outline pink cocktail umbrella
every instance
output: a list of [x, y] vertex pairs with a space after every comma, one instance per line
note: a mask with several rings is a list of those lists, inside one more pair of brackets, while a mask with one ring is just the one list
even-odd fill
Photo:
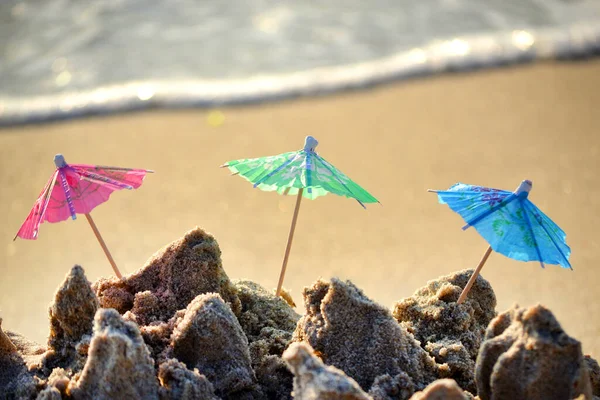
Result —
[[118, 277], [123, 278], [97, 228], [90, 214], [93, 208], [108, 200], [113, 191], [124, 189], [132, 189], [140, 187], [145, 176], [150, 170], [78, 164], [67, 164], [62, 154], [57, 154], [54, 159], [57, 168], [40, 194], [29, 214], [14, 239], [18, 238], [34, 240], [38, 237], [40, 223], [46, 221], [52, 223], [63, 221], [71, 217], [74, 221], [77, 214], [84, 214], [115, 272]]

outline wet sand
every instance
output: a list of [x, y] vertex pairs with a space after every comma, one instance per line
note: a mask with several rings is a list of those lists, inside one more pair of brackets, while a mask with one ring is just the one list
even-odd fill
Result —
[[285, 282], [301, 309], [300, 290], [320, 277], [336, 276], [354, 281], [368, 296], [387, 306], [411, 294], [428, 280], [476, 265], [488, 245], [474, 230], [461, 232], [462, 220], [425, 189], [443, 189], [458, 181], [513, 190], [523, 178], [535, 182], [530, 198], [567, 232], [574, 272], [550, 265], [543, 271], [538, 264], [517, 262], [493, 253], [482, 273], [496, 291], [499, 312], [516, 303], [527, 307], [540, 302], [552, 310], [568, 334], [582, 341], [584, 352], [600, 357], [600, 303], [598, 299], [600, 239], [600, 142], [598, 105], [600, 101], [600, 60], [582, 62], [528, 66], [437, 77], [387, 85], [365, 91], [249, 107], [223, 109], [225, 122], [217, 127], [208, 123], [208, 110], [151, 111], [0, 130], [0, 209], [4, 216], [0, 238], [0, 311], [5, 329], [17, 331], [36, 341], [46, 342], [48, 309], [52, 295], [74, 263], [83, 266], [90, 281], [112, 272], [84, 217], [59, 224], [42, 224], [38, 241], [11, 241], [53, 169], [53, 154], [62, 152], [68, 162], [126, 166], [155, 169], [139, 190], [118, 193], [91, 213], [123, 273], [134, 272], [151, 254], [198, 224], [213, 234], [220, 244], [225, 269], [230, 278], [248, 278], [270, 288], [276, 286], [295, 199], [253, 189], [249, 183], [217, 167], [229, 159], [270, 155], [301, 148], [305, 134], [319, 139], [318, 152], [383, 202], [363, 210], [356, 202], [332, 195], [313, 201], [303, 201]]

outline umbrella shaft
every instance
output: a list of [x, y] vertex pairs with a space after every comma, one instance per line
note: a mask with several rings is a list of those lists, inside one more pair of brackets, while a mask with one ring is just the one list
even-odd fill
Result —
[[283, 262], [278, 284], [276, 292], [276, 296], [280, 295], [286, 270], [288, 260], [291, 248], [292, 243], [299, 210], [303, 192], [303, 188], [300, 188], [297, 196], [296, 203], [291, 226], [289, 234], [286, 248]]
[[105, 243], [90, 214], [86, 212], [85, 216], [93, 231], [105, 254], [109, 261], [114, 271], [118, 278], [122, 279], [122, 276], [116, 264]]
[[469, 280], [467, 284], [463, 290], [456, 304], [462, 304], [466, 298], [468, 293], [473, 285], [480, 272], [492, 251], [491, 245], [489, 246], [476, 269]]

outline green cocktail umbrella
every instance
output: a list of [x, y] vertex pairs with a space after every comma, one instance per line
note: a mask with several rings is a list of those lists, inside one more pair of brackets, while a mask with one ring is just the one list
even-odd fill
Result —
[[328, 193], [332, 193], [354, 199], [365, 209], [365, 203], [379, 203], [378, 200], [314, 151], [319, 142], [311, 136], [306, 136], [304, 148], [298, 151], [285, 153], [279, 155], [250, 159], [243, 159], [226, 162], [222, 167], [227, 167], [232, 171], [232, 175], [239, 175], [253, 184], [253, 187], [266, 191], [276, 191], [280, 194], [287, 195], [297, 195], [296, 203], [277, 289], [276, 295], [280, 295], [295, 228], [301, 200], [304, 197], [311, 200]]

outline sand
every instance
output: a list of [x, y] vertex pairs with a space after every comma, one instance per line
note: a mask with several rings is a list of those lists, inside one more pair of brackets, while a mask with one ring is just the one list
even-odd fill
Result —
[[53, 169], [53, 155], [61, 151], [69, 162], [126, 166], [155, 169], [139, 190], [117, 193], [92, 214], [124, 275], [135, 271], [158, 249], [198, 225], [217, 236], [223, 255], [223, 265], [232, 279], [247, 278], [273, 289], [276, 285], [295, 199], [252, 189], [250, 184], [216, 167], [230, 159], [270, 155], [301, 148], [308, 133], [320, 140], [318, 152], [383, 202], [363, 210], [356, 202], [331, 195], [312, 201], [303, 201], [285, 283], [302, 312], [301, 291], [320, 277], [352, 279], [369, 297], [389, 307], [439, 275], [476, 266], [487, 245], [474, 230], [461, 232], [462, 220], [425, 189], [443, 189], [458, 181], [513, 190], [523, 178], [533, 179], [532, 200], [568, 233], [574, 271], [523, 263], [493, 253], [481, 274], [493, 285], [498, 301], [497, 310], [504, 311], [514, 303], [527, 308], [539, 302], [550, 308], [569, 335], [583, 342], [583, 353], [600, 357], [600, 304], [598, 300], [600, 236], [600, 144], [598, 108], [600, 101], [600, 60], [582, 62], [538, 64], [400, 82], [359, 92], [246, 107], [221, 109], [225, 118], [219, 126], [206, 110], [158, 110], [4, 129], [0, 130], [0, 209], [4, 215], [0, 240], [0, 311], [4, 328], [45, 344], [48, 331], [48, 304], [73, 264], [82, 264], [91, 282], [112, 271], [84, 218], [59, 224], [43, 224], [38, 241], [11, 241]]
[[[88, 400], [109, 400], [117, 398], [164, 400], [208, 399], [239, 400], [293, 399], [304, 400], [365, 400], [470, 399], [491, 400], [500, 398], [557, 400], [581, 398], [599, 400], [597, 361], [582, 354], [582, 344], [564, 331], [550, 310], [541, 305], [525, 308], [515, 307], [497, 315], [496, 297], [490, 283], [478, 276], [465, 303], [456, 303], [474, 269], [467, 269], [431, 280], [414, 294], [395, 304], [393, 312], [372, 300], [350, 281], [320, 279], [302, 291], [304, 314], [301, 318], [284, 299], [252, 281], [231, 281], [222, 266], [221, 252], [216, 238], [197, 227], [155, 253], [141, 269], [120, 279], [88, 281], [81, 266], [73, 266], [56, 292], [50, 318], [50, 338], [45, 352], [22, 336], [0, 328], [0, 393], [19, 398]], [[176, 312], [171, 305], [188, 303]]]

